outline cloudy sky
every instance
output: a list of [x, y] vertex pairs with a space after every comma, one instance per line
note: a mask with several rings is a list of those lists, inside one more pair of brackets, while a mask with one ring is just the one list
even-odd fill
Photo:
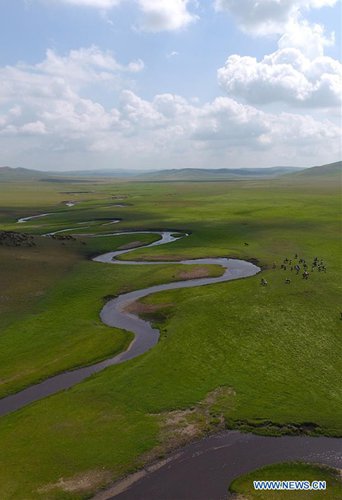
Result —
[[191, 167], [250, 167], [282, 165], [309, 166], [336, 161], [341, 158], [341, 81], [342, 77], [340, 28], [341, 2], [337, 0], [0, 0], [0, 165], [6, 165], [55, 170], [102, 168], [152, 169]]

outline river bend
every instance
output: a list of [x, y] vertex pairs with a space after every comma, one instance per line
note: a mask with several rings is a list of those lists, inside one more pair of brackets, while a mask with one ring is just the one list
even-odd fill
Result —
[[[110, 366], [119, 364], [134, 358], [148, 351], [159, 341], [159, 330], [152, 328], [150, 323], [126, 311], [127, 306], [138, 299], [160, 291], [206, 285], [215, 283], [219, 283], [255, 275], [261, 270], [252, 263], [240, 260], [223, 258], [191, 259], [178, 262], [144, 261], [122, 261], [115, 259], [120, 255], [135, 251], [131, 249], [106, 253], [96, 257], [92, 260], [98, 264], [129, 265], [194, 264], [217, 264], [223, 267], [224, 273], [218, 277], [194, 279], [158, 285], [123, 294], [105, 304], [100, 313], [101, 320], [109, 326], [127, 330], [133, 332], [135, 336], [128, 349], [112, 357], [92, 365], [64, 372], [49, 378], [42, 382], [31, 386], [15, 394], [0, 399], [0, 416], [13, 412], [31, 403], [71, 387], [92, 375]], [[145, 233], [159, 235], [160, 239], [143, 247], [150, 247], [172, 243], [184, 236], [175, 237], [171, 231], [134, 231], [106, 234], [102, 236]]]

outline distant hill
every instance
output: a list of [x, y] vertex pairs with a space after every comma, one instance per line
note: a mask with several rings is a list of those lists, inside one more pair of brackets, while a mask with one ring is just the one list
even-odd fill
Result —
[[318, 166], [313, 167], [305, 169], [295, 174], [296, 177], [307, 178], [323, 177], [328, 178], [334, 178], [338, 179], [340, 177], [342, 181], [342, 160], [334, 163]]
[[0, 182], [11, 182], [40, 181], [62, 183], [85, 182], [93, 182], [84, 178], [87, 176], [80, 176], [76, 177], [77, 172], [68, 172], [68, 176], [63, 172], [48, 172], [36, 170], [28, 169], [20, 167], [15, 168], [13, 167], [3, 166], [5, 167], [0, 167]]
[[144, 182], [160, 182], [215, 181], [252, 179], [293, 178], [306, 178], [313, 177], [338, 178], [342, 173], [342, 161], [331, 164], [304, 169], [286, 166], [263, 168], [229, 168], [209, 169], [193, 168], [173, 169], [143, 172], [134, 170], [87, 170], [79, 171], [48, 172], [22, 168], [14, 168], [6, 166], [0, 168], [0, 182], [19, 181], [35, 181], [58, 182], [70, 183], [75, 182], [102, 182], [102, 179], [109, 178], [121, 178]]
[[14, 168], [6, 166], [0, 168], [0, 181], [12, 181], [19, 180], [17, 181], [34, 180], [40, 180], [40, 179], [48, 176], [48, 174], [44, 172], [23, 168], [17, 167], [19, 168]]
[[142, 171], [120, 169], [106, 170], [102, 169], [86, 170], [54, 171], [42, 171], [23, 168], [19, 167], [16, 168], [5, 166], [0, 168], [0, 181], [22, 181], [37, 180], [53, 182], [74, 182], [83, 181], [83, 179], [92, 178], [123, 178], [132, 177], [138, 175]]
[[133, 170], [114, 169], [76, 170], [56, 172], [52, 171], [47, 172], [43, 171], [28, 169], [20, 167], [16, 168], [5, 166], [0, 168], [0, 181], [36, 181], [59, 182], [90, 182], [85, 180], [91, 178], [122, 178], [143, 181], [200, 181], [227, 180], [251, 178], [271, 178], [280, 176], [290, 172], [296, 172], [301, 169], [290, 167], [250, 168], [242, 168], [230, 169], [226, 168], [216, 169], [204, 169], [190, 168], [165, 170], [144, 172]]
[[114, 177], [117, 178], [125, 178], [135, 176], [140, 174], [142, 170], [136, 170], [114, 169], [96, 169], [92, 170], [80, 170], [62, 171], [58, 173], [56, 172], [49, 172], [55, 176], [58, 175], [65, 177], [71, 177], [75, 176], [80, 177], [94, 177], [103, 178], [101, 177], [110, 178]]
[[269, 168], [235, 168], [205, 169], [190, 168], [178, 169], [162, 170], [153, 172], [143, 173], [136, 177], [137, 180], [150, 181], [204, 181], [227, 180], [239, 180], [249, 178], [253, 179], [258, 178], [272, 178], [291, 173], [301, 170], [295, 167], [271, 167]]

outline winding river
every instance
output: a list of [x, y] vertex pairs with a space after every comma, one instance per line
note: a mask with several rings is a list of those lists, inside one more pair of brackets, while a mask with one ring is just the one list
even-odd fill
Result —
[[[236, 477], [264, 465], [282, 461], [297, 460], [320, 463], [342, 468], [342, 448], [341, 439], [335, 438], [299, 436], [268, 437], [242, 433], [235, 431], [226, 431], [191, 444], [173, 453], [165, 460], [149, 466], [117, 483], [107, 490], [96, 495], [93, 500], [105, 500], [113, 498], [120, 500], [226, 500], [229, 483]], [[126, 311], [127, 306], [138, 299], [160, 291], [213, 284], [253, 276], [261, 270], [253, 264], [242, 260], [221, 258], [193, 259], [176, 262], [119, 261], [116, 257], [136, 250], [130, 249], [106, 253], [95, 257], [93, 261], [100, 264], [127, 265], [190, 264], [219, 264], [225, 271], [218, 277], [194, 279], [158, 285], [123, 294], [105, 304], [100, 313], [101, 321], [110, 326], [124, 329], [134, 332], [135, 336], [127, 350], [113, 357], [92, 365], [63, 373], [0, 400], [0, 416], [14, 411], [36, 401], [73, 386], [90, 376], [110, 366], [125, 362], [146, 352], [158, 342], [159, 331], [152, 328], [151, 324]], [[135, 231], [98, 235], [93, 236], [104, 236], [146, 233], [159, 235], [160, 239], [144, 247], [151, 247], [171, 243], [179, 239], [169, 231]], [[26, 218], [17, 222], [24, 222], [31, 218]]]
[[[178, 262], [166, 262], [154, 261], [150, 262], [134, 261], [120, 261], [115, 258], [135, 250], [131, 249], [106, 253], [94, 258], [94, 262], [105, 264], [122, 265], [199, 264], [218, 264], [224, 268], [224, 273], [218, 277], [193, 279], [154, 286], [120, 295], [116, 298], [107, 302], [100, 312], [101, 319], [106, 325], [123, 329], [133, 332], [135, 336], [128, 349], [115, 356], [89, 366], [84, 367], [62, 373], [5, 398], [0, 399], [0, 416], [4, 415], [19, 409], [31, 403], [71, 387], [92, 375], [106, 368], [132, 359], [148, 351], [159, 341], [159, 330], [152, 328], [151, 324], [126, 311], [127, 306], [136, 300], [156, 292], [174, 289], [200, 286], [253, 276], [261, 270], [252, 263], [240, 260], [221, 258], [195, 259]], [[112, 233], [101, 236], [107, 236], [123, 234], [155, 234], [160, 236], [159, 240], [139, 248], [158, 246], [174, 242], [184, 236], [175, 237], [170, 231], [135, 231], [131, 232]], [[71, 230], [65, 229], [60, 232]]]

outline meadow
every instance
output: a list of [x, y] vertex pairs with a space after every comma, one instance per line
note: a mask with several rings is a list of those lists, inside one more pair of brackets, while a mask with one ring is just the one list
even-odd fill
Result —
[[[2, 418], [0, 422], [0, 496], [5, 499], [20, 498], [76, 499], [87, 498], [97, 489], [193, 438], [223, 428], [232, 428], [273, 435], [306, 433], [342, 436], [341, 373], [342, 365], [340, 303], [341, 288], [340, 187], [335, 177], [308, 175], [269, 180], [251, 180], [228, 182], [139, 182], [97, 181], [93, 183], [3, 183], [0, 187], [0, 229], [33, 234], [36, 245], [28, 248], [0, 246], [2, 294], [0, 305], [4, 320], [0, 338], [0, 395], [5, 395], [64, 370], [103, 359], [125, 348], [132, 334], [102, 325], [98, 315], [105, 300], [122, 292], [178, 279], [185, 266], [165, 264], [162, 260], [207, 257], [234, 257], [257, 261], [269, 285], [261, 288], [260, 275], [238, 281], [159, 293], [145, 298], [142, 303], [161, 306], [157, 312], [146, 315], [161, 329], [161, 339], [157, 346], [137, 359], [109, 368], [67, 391], [55, 395]], [[71, 240], [47, 238], [39, 235], [75, 226], [79, 227], [65, 234], [167, 229], [191, 233], [188, 237], [167, 245], [136, 250], [122, 259], [161, 260], [160, 266], [114, 266], [91, 262], [90, 256], [135, 242], [141, 244], [154, 241], [155, 235], [128, 235], [89, 238], [78, 236]], [[325, 261], [327, 273], [311, 273], [309, 280], [279, 268], [285, 257], [293, 258], [295, 253], [311, 262], [316, 255]], [[16, 218], [48, 212], [53, 215], [18, 224]], [[182, 415], [170, 430], [170, 419], [176, 410]], [[68, 209], [63, 202], [70, 199], [78, 201], [74, 207]], [[216, 276], [220, 269], [208, 266], [208, 272]], [[102, 225], [119, 218], [119, 224]], [[190, 435], [186, 429], [191, 425], [195, 431]]]

